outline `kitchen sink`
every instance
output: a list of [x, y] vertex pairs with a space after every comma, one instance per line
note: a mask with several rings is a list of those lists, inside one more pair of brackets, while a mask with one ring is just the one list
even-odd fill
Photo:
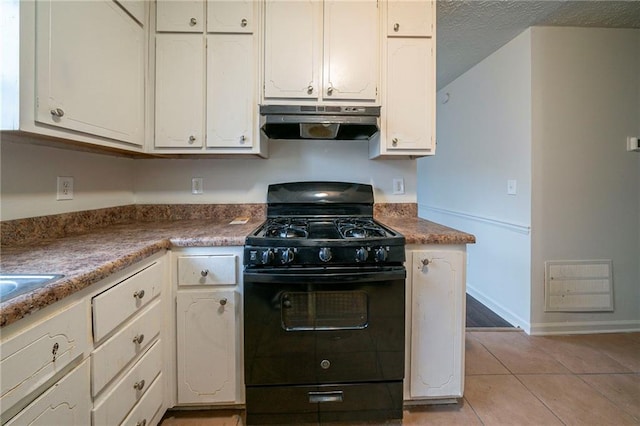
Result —
[[43, 286], [51, 282], [63, 277], [63, 275], [55, 274], [0, 274], [0, 301], [5, 301], [34, 290]]

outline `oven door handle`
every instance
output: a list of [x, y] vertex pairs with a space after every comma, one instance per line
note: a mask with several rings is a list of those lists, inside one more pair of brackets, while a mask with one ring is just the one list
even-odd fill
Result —
[[244, 270], [244, 281], [258, 283], [305, 283], [330, 284], [339, 281], [345, 283], [379, 282], [406, 278], [406, 270], [403, 266], [392, 268], [387, 268], [380, 270], [373, 271], [369, 270], [367, 271], [348, 269], [336, 270], [316, 269], [294, 270], [286, 271], [275, 269]]
[[343, 402], [343, 391], [327, 391], [323, 392], [319, 391], [310, 391], [308, 393], [309, 399], [309, 403], [317, 403], [338, 402]]

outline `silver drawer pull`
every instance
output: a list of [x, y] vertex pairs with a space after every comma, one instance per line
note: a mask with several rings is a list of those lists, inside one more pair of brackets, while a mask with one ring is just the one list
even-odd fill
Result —
[[146, 426], [147, 420], [145, 419], [142, 420], [137, 422], [136, 425], [137, 426]]
[[313, 391], [308, 393], [310, 403], [315, 403], [336, 402], [343, 402], [343, 391], [318, 392]]
[[219, 302], [221, 306], [225, 306], [227, 303], [227, 299], [225, 298], [221, 298]]
[[145, 380], [144, 379], [140, 381], [135, 383], [133, 386], [133, 388], [139, 391], [140, 391], [144, 388], [145, 384]]
[[207, 269], [201, 271], [201, 276], [204, 277], [208, 276], [209, 272], [209, 270]]
[[394, 31], [397, 32], [399, 31], [399, 27], [400, 27], [399, 23], [395, 23], [393, 27]]
[[189, 22], [190, 27], [191, 26], [193, 26], [197, 25], [197, 19], [195, 18], [191, 18]]
[[133, 342], [137, 344], [141, 344], [143, 342], [144, 338], [144, 334], [138, 334], [140, 335], [136, 335], [133, 339]]
[[59, 118], [64, 116], [64, 111], [60, 108], [57, 108], [50, 110], [51, 115], [56, 116], [54, 117], [59, 117]]
[[427, 266], [432, 262], [428, 259], [426, 258], [422, 260], [422, 264], [423, 266]]
[[138, 299], [142, 299], [144, 297], [145, 293], [145, 291], [144, 290], [140, 290], [135, 292], [134, 291], [133, 297]]
[[247, 19], [242, 19], [241, 22], [241, 27], [243, 27], [243, 28], [247, 26], [248, 22]]

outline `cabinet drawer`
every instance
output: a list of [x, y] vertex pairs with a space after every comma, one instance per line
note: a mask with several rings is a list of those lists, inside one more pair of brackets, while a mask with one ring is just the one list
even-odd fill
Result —
[[162, 368], [162, 361], [161, 340], [158, 340], [117, 384], [105, 396], [95, 407], [93, 411], [93, 426], [105, 425], [106, 426], [120, 424], [125, 417], [136, 403], [141, 399], [160, 372]]
[[126, 279], [108, 290], [93, 298], [93, 323], [94, 341], [98, 342], [102, 339], [129, 317], [141, 309], [161, 293], [163, 269], [159, 263], [155, 263], [145, 269]]
[[127, 417], [121, 424], [123, 426], [152, 425], [154, 417], [155, 417], [162, 404], [163, 377], [162, 372], [154, 381], [135, 407]]
[[128, 364], [137, 356], [145, 351], [159, 334], [162, 321], [162, 313], [160, 301], [156, 301], [147, 310], [143, 312], [125, 327], [119, 331], [91, 354], [92, 364], [92, 393], [94, 397]]
[[1, 391], [0, 405], [2, 406], [3, 421], [7, 411], [15, 404], [59, 374], [63, 372], [67, 366], [88, 350], [90, 335], [88, 327], [88, 314], [85, 303], [80, 302], [62, 311], [42, 322], [6, 341], [1, 342], [0, 350], [1, 354], [0, 369], [2, 373], [0, 377]]
[[235, 285], [237, 281], [236, 269], [237, 255], [213, 255], [211, 256], [183, 256], [178, 258], [178, 284], [183, 286], [194, 285]]
[[90, 425], [90, 419], [91, 399], [89, 395], [89, 361], [85, 360], [82, 364], [54, 384], [33, 402], [7, 423], [7, 426], [36, 425], [48, 426], [53, 425]]

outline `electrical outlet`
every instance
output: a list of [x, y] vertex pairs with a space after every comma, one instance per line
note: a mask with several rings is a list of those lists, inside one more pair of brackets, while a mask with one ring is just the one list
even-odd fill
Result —
[[201, 177], [196, 177], [192, 178], [192, 183], [191, 190], [192, 194], [203, 194], [203, 178]]
[[57, 195], [56, 200], [69, 200], [73, 199], [74, 178], [69, 176], [57, 176]]
[[393, 194], [396, 195], [400, 195], [405, 193], [404, 184], [404, 179], [402, 178], [394, 178], [393, 181]]
[[640, 151], [640, 138], [636, 137], [627, 137], [627, 151]]

